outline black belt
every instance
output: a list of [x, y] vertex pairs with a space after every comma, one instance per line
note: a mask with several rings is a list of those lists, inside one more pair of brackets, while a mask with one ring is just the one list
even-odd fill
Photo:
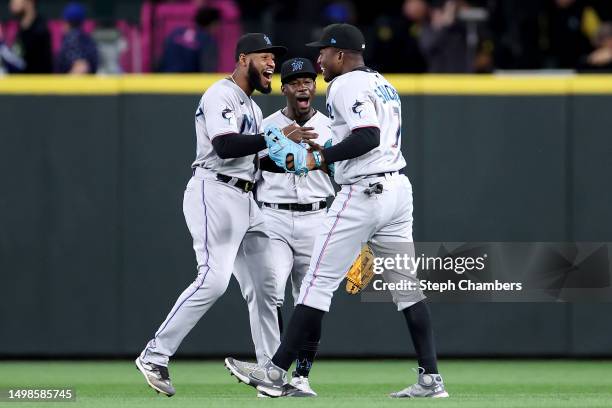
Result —
[[385, 172], [368, 175], [363, 178], [369, 178], [384, 177], [388, 175], [393, 175], [398, 173], [398, 171], [395, 171], [391, 172]]
[[311, 211], [315, 211], [327, 208], [327, 203], [325, 200], [320, 202], [307, 204], [289, 203], [280, 204], [262, 203], [264, 206], [275, 209], [303, 212]]
[[241, 189], [244, 192], [251, 192], [254, 188], [254, 184], [253, 182], [221, 174], [217, 174], [216, 178], [220, 181]]

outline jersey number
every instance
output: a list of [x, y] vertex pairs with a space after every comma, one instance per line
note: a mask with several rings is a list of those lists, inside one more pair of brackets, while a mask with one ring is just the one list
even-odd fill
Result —
[[398, 147], [401, 140], [401, 113], [399, 108], [394, 106], [393, 110], [394, 114], [397, 118], [398, 122], [398, 127], [396, 132], [396, 136], [395, 143], [391, 146], [397, 148]]

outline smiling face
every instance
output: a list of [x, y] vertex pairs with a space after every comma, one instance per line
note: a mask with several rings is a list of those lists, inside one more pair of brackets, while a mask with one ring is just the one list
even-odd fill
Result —
[[281, 89], [287, 100], [287, 106], [294, 112], [294, 116], [297, 117], [303, 116], [309, 113], [311, 109], [312, 102], [314, 98], [316, 90], [316, 81], [310, 77], [298, 77], [293, 79], [282, 85]]
[[269, 94], [272, 90], [271, 86], [273, 73], [275, 68], [275, 56], [271, 53], [253, 53], [245, 56], [248, 67], [248, 81], [250, 87], [264, 94]]
[[320, 53], [317, 61], [321, 67], [323, 77], [326, 82], [330, 82], [332, 80], [337, 76], [341, 74], [342, 64], [342, 51], [336, 48], [331, 47], [328, 47], [320, 49]]

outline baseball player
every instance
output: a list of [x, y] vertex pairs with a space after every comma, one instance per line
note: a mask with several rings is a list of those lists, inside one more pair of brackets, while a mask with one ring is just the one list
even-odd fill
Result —
[[[265, 34], [251, 33], [240, 37], [236, 47], [236, 68], [232, 75], [213, 84], [202, 96], [195, 114], [195, 125], [197, 137], [197, 157], [192, 165], [193, 175], [185, 190], [183, 208], [187, 225], [192, 236], [198, 271], [196, 279], [179, 297], [164, 321], [136, 360], [136, 365], [152, 388], [168, 396], [176, 394], [167, 369], [169, 359], [177, 350], [183, 339], [226, 289], [233, 273], [240, 285], [241, 291], [248, 305], [252, 337], [258, 361], [262, 363], [274, 353], [280, 341], [277, 317], [276, 281], [268, 254], [269, 239], [265, 231], [263, 217], [252, 195], [254, 180], [258, 165], [257, 154], [267, 146], [261, 130], [263, 114], [251, 96], [255, 89], [267, 95], [271, 90], [271, 81], [275, 66], [275, 56], [285, 53], [285, 47], [274, 46]], [[284, 130], [296, 141], [317, 137], [294, 123]], [[249, 268], [244, 267], [247, 257]]]
[[[364, 37], [357, 27], [346, 24], [333, 24], [324, 30], [320, 41], [307, 44], [320, 49], [319, 61], [325, 81], [330, 82], [327, 93], [327, 110], [332, 123], [333, 146], [307, 153], [289, 145], [294, 159], [289, 160], [280, 130], [270, 130], [279, 145], [278, 149], [269, 148], [270, 156], [298, 173], [335, 164], [335, 181], [342, 187], [328, 213], [324, 225], [316, 239], [308, 272], [302, 282], [297, 305], [282, 341], [273, 358], [262, 366], [246, 363], [230, 358], [225, 359], [226, 368], [241, 381], [271, 396], [282, 396], [293, 388], [286, 380], [286, 373], [304, 342], [304, 338], [320, 337], [323, 316], [329, 309], [333, 294], [343, 279], [346, 271], [360, 252], [362, 243], [367, 242], [377, 257], [392, 258], [400, 251], [414, 255], [412, 240], [412, 187], [407, 177], [398, 172], [406, 166], [401, 151], [401, 108], [399, 95], [388, 81], [380, 74], [365, 67], [363, 59]], [[419, 365], [417, 383], [390, 395], [394, 397], [448, 397], [437, 367], [437, 360], [429, 312], [421, 290], [392, 290], [393, 300], [406, 319], [417, 355]], [[384, 279], [392, 283], [417, 282], [415, 271], [406, 271], [398, 265], [383, 272]]]
[[[282, 332], [282, 316], [280, 307], [283, 303], [287, 278], [291, 276], [293, 299], [297, 301], [302, 280], [307, 272], [316, 234], [323, 224], [326, 215], [327, 197], [333, 196], [335, 192], [329, 176], [319, 169], [302, 176], [285, 172], [267, 157], [268, 151], [260, 151], [262, 178], [257, 185], [257, 198], [262, 205], [262, 210], [270, 238], [270, 253], [274, 254], [274, 260], [277, 283], [278, 312], [279, 324]], [[314, 109], [311, 105], [316, 92], [316, 71], [311, 61], [304, 58], [294, 58], [285, 62], [281, 68], [281, 89], [286, 98], [286, 106], [263, 120], [264, 129], [271, 125], [282, 128], [294, 123], [311, 128], [318, 134], [318, 139], [311, 139], [320, 146], [331, 139], [330, 119], [322, 113]], [[298, 353], [295, 370], [290, 383], [301, 391], [300, 396], [316, 396], [310, 385], [308, 377], [319, 343], [318, 338], [313, 341], [307, 339]]]

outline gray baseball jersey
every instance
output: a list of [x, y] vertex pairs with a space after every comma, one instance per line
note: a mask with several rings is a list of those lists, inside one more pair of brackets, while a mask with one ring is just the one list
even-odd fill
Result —
[[195, 122], [197, 141], [197, 151], [195, 160], [191, 167], [202, 167], [222, 174], [247, 180], [254, 181], [255, 173], [254, 159], [255, 155], [229, 159], [221, 159], [215, 152], [212, 145], [212, 140], [216, 137], [230, 133], [251, 134], [256, 134], [260, 132], [260, 127], [263, 121], [263, 116], [260, 108], [243, 90], [230, 80], [224, 79], [212, 85], [203, 95], [196, 111]]
[[340, 185], [353, 183], [367, 175], [388, 172], [397, 171], [405, 167], [406, 163], [401, 152], [401, 105], [399, 95], [388, 81], [380, 74], [374, 71], [356, 70], [337, 77], [329, 85], [327, 93], [327, 108], [329, 117], [332, 121], [333, 143], [335, 145], [341, 142], [355, 129], [366, 127], [376, 127], [380, 129], [380, 145], [371, 151], [359, 157], [350, 160], [340, 161], [335, 164], [335, 181]]
[[[282, 174], [263, 171], [262, 177], [257, 186], [257, 197], [259, 201], [270, 203], [298, 203], [303, 204], [321, 201], [334, 194], [334, 188], [328, 175], [322, 171], [313, 171], [303, 176], [296, 176], [291, 173]], [[324, 114], [317, 112], [302, 126], [313, 127], [319, 137], [314, 141], [321, 145], [332, 137], [330, 126], [331, 122]], [[270, 124], [283, 128], [295, 122], [286, 116], [279, 110], [264, 119], [263, 124], [264, 128]], [[267, 149], [260, 152], [260, 158], [268, 155]]]

